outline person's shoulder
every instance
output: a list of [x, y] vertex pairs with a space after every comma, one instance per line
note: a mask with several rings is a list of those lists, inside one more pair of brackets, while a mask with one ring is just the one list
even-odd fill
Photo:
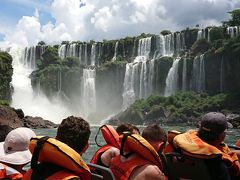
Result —
[[149, 179], [153, 180], [155, 179], [164, 180], [165, 178], [165, 177], [162, 171], [155, 165], [152, 165], [149, 164], [142, 166], [136, 169], [133, 173], [131, 177], [132, 180], [132, 178], [137, 180], [138, 179], [145, 180]]

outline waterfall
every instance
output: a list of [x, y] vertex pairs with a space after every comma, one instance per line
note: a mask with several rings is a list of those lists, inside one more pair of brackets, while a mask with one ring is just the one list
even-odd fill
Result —
[[[123, 93], [123, 107], [124, 109], [128, 107], [130, 104], [134, 102], [136, 97], [134, 89], [134, 81], [135, 77], [134, 64], [132, 63], [127, 63], [126, 65], [126, 69], [125, 74], [123, 88], [124, 86]], [[135, 65], [136, 67], [136, 64]]]
[[66, 57], [67, 47], [67, 46], [68, 45], [64, 44], [60, 46], [59, 45], [58, 51], [59, 57], [64, 58]]
[[182, 79], [182, 90], [185, 91], [187, 90], [187, 61], [186, 56], [183, 60], [183, 64]]
[[96, 53], [96, 51], [97, 43], [93, 43], [91, 47], [91, 66], [95, 66], [96, 62], [97, 51]]
[[[11, 48], [10, 53], [13, 58], [13, 69], [12, 83], [14, 90], [12, 98], [11, 106], [15, 108], [21, 108], [26, 115], [35, 116], [39, 116], [46, 119], [56, 122], [54, 123], [59, 123], [62, 119], [71, 114], [68, 109], [65, 108], [62, 102], [58, 99], [53, 99], [53, 101], [49, 101], [42, 93], [40, 93], [38, 88], [36, 94], [33, 90], [31, 84], [31, 80], [29, 76], [32, 72], [35, 65], [32, 66], [35, 61], [35, 56], [36, 52], [33, 52], [34, 47], [31, 51], [28, 50], [32, 48], [24, 48], [26, 49], [18, 48]], [[40, 81], [39, 84], [40, 86]]]
[[238, 26], [234, 26], [232, 27], [227, 27], [227, 34], [229, 34], [231, 38], [237, 37], [240, 33], [240, 28]]
[[117, 41], [115, 44], [114, 57], [113, 55], [112, 61], [115, 61], [117, 57], [118, 46], [119, 42]]
[[199, 92], [204, 92], [205, 88], [205, 71], [204, 58], [204, 54], [203, 54], [199, 56], [196, 56], [193, 61], [193, 67], [192, 84], [191, 82], [192, 86], [192, 90]]
[[165, 39], [163, 35], [161, 34], [157, 36], [156, 37], [156, 50], [154, 54], [154, 58], [153, 56], [154, 59], [161, 57], [159, 56], [163, 56], [163, 54], [167, 54], [165, 52]]
[[176, 46], [175, 51], [178, 56], [180, 52], [180, 51], [182, 48], [181, 37], [181, 33], [176, 33]]
[[87, 116], [96, 111], [96, 97], [95, 80], [96, 73], [95, 69], [83, 69], [83, 93], [81, 103], [82, 101], [82, 106], [84, 115]]
[[207, 40], [209, 43], [211, 39], [210, 34], [211, 28], [207, 28], [208, 36], [207, 35]]
[[166, 79], [166, 84], [165, 91], [164, 95], [167, 96], [168, 96], [176, 92], [177, 92], [178, 88], [178, 66], [180, 59], [181, 58], [176, 58], [178, 59], [175, 59], [172, 65], [172, 66], [169, 71]]
[[205, 29], [199, 29], [198, 32], [197, 40], [201, 39], [205, 39]]
[[169, 35], [165, 35], [164, 38], [164, 43], [163, 56], [173, 56], [174, 50], [174, 38], [172, 34], [167, 34]]
[[122, 93], [123, 101], [123, 108], [125, 108], [136, 100], [138, 99], [145, 98], [150, 94], [152, 93], [148, 91], [150, 90], [148, 87], [150, 83], [150, 78], [147, 76], [151, 73], [149, 73], [149, 69], [147, 61], [149, 60], [149, 56], [151, 49], [151, 37], [147, 37], [147, 38], [140, 39], [138, 45], [138, 54], [137, 56], [132, 63], [128, 63], [126, 64], [126, 68], [123, 87], [123, 95]]
[[88, 60], [87, 47], [87, 43], [85, 43], [84, 46], [84, 59], [85, 65], [88, 65]]

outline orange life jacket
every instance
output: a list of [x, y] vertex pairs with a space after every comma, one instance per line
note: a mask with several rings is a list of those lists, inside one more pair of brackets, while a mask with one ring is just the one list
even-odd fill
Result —
[[0, 163], [0, 179], [8, 178], [13, 180], [22, 179], [23, 175], [21, 173], [14, 169], [2, 163]]
[[137, 168], [144, 165], [148, 164], [152, 164], [151, 162], [147, 160], [142, 158], [141, 156], [137, 156], [130, 160], [124, 162], [121, 162], [121, 155], [117, 155], [119, 156], [114, 157], [111, 162], [110, 167], [114, 175], [117, 180], [128, 180], [133, 171]]
[[195, 131], [191, 130], [187, 132], [176, 136], [173, 141], [175, 147], [180, 148], [182, 153], [190, 156], [202, 159], [209, 159], [217, 157], [221, 157], [224, 162], [231, 168], [231, 174], [234, 176], [239, 176], [240, 174], [240, 164], [237, 157], [236, 153], [232, 152], [231, 151], [226, 144], [222, 144], [222, 146], [218, 147], [218, 148], [207, 143], [200, 139], [197, 134], [197, 131]]
[[[144, 138], [137, 134], [124, 133], [120, 138], [121, 144], [120, 151], [120, 155], [117, 156], [113, 158], [110, 164], [110, 168], [117, 180], [118, 179], [123, 180], [127, 180], [131, 175], [131, 174], [135, 168], [148, 164], [150, 164], [158, 166], [160, 170], [163, 170], [161, 160], [156, 151]], [[125, 156], [126, 157], [133, 154], [133, 153], [137, 154], [133, 159], [123, 162], [121, 162], [121, 156]], [[128, 152], [128, 154], [124, 153]]]
[[175, 149], [173, 145], [173, 140], [175, 136], [181, 134], [181, 132], [173, 130], [169, 131], [168, 132], [168, 138], [167, 136], [168, 140], [168, 143], [164, 149], [163, 152], [166, 153], [170, 153], [175, 151]]
[[[29, 149], [33, 155], [31, 163], [31, 169], [27, 171], [23, 178], [24, 180], [28, 180], [32, 178], [32, 176], [37, 176], [38, 175], [43, 176], [44, 172], [40, 172], [40, 167], [46, 165], [52, 164], [52, 166], [49, 166], [49, 171], [54, 167], [58, 167], [57, 171], [53, 171], [54, 173], [49, 175], [46, 179], [52, 180], [55, 179], [70, 179], [74, 177], [79, 177], [82, 179], [87, 180], [91, 179], [90, 169], [81, 158], [81, 156], [77, 152], [67, 145], [53, 138], [43, 137], [36, 137], [32, 138], [29, 146]], [[35, 163], [39, 160], [39, 164]]]
[[120, 149], [120, 145], [119, 136], [115, 129], [112, 126], [108, 125], [104, 125], [100, 127], [98, 132], [95, 138], [96, 144], [99, 146], [97, 142], [97, 137], [100, 130], [101, 130], [103, 136], [107, 144], [99, 148], [92, 158], [90, 162], [90, 163], [97, 164], [102, 153], [103, 153], [107, 150], [112, 147], [116, 147], [116, 148]]

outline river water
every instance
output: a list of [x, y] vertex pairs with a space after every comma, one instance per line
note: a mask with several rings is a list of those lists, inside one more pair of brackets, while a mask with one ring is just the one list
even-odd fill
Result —
[[[91, 159], [93, 155], [98, 148], [98, 147], [95, 142], [95, 137], [100, 126], [91, 126], [90, 145], [86, 152], [83, 156], [82, 158], [86, 161], [84, 162], [89, 162]], [[238, 129], [229, 129], [226, 136], [225, 141], [226, 143], [230, 144], [234, 144], [239, 137], [240, 139], [240, 130]], [[57, 129], [36, 129], [34, 130], [37, 135], [55, 137]], [[183, 132], [190, 129], [194, 129], [194, 127], [190, 126], [162, 126], [163, 128], [166, 132], [169, 130], [177, 130]], [[98, 144], [103, 144], [105, 143], [101, 135], [101, 133], [99, 133], [97, 141], [98, 141]], [[142, 131], [144, 127], [145, 126], [138, 126], [138, 128]]]

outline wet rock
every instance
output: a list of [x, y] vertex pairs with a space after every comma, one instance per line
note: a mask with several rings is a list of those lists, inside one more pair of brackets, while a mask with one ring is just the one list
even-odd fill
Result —
[[48, 120], [44, 120], [43, 118], [39, 117], [25, 116], [23, 119], [24, 126], [27, 127], [35, 129], [38, 128], [56, 128], [58, 125]]

